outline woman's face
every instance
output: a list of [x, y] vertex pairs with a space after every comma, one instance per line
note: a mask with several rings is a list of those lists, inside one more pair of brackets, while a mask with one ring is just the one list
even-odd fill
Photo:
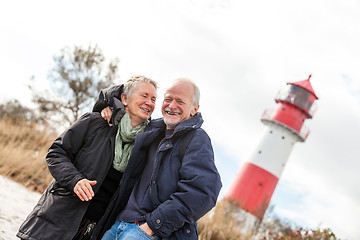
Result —
[[156, 89], [153, 84], [144, 82], [137, 83], [137, 85], [128, 98], [125, 94], [121, 94], [122, 101], [125, 106], [126, 104], [126, 110], [129, 114], [131, 121], [132, 127], [135, 127], [143, 122], [150, 117], [153, 112], [155, 107], [156, 97]]

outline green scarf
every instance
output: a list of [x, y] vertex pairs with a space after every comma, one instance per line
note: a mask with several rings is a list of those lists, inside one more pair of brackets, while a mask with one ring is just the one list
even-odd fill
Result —
[[115, 169], [121, 172], [124, 172], [131, 154], [133, 147], [134, 147], [135, 137], [137, 135], [144, 132], [147, 125], [149, 121], [147, 120], [133, 129], [131, 125], [131, 120], [128, 113], [125, 113], [121, 120], [119, 124], [115, 142], [115, 154], [113, 164]]

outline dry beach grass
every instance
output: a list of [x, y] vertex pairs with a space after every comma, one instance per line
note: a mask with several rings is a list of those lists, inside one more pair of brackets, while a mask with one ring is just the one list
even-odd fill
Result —
[[56, 134], [52, 133], [49, 133], [47, 129], [38, 129], [35, 124], [28, 124], [25, 122], [15, 122], [9, 119], [4, 118], [0, 120], [0, 174], [8, 177], [15, 181], [20, 183], [32, 191], [43, 192], [50, 182], [52, 178], [47, 168], [44, 158], [50, 145], [56, 139]]

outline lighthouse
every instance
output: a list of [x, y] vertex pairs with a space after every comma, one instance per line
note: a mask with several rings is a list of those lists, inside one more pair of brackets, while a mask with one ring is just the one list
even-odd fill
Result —
[[296, 142], [304, 142], [309, 134], [309, 130], [303, 125], [305, 120], [313, 117], [316, 107], [315, 100], [318, 99], [310, 83], [311, 74], [308, 79], [302, 81], [287, 83], [286, 88], [280, 90], [275, 98], [276, 106], [275, 110], [265, 110], [261, 120], [265, 126], [259, 143], [248, 159], [241, 168], [224, 197], [224, 199], [229, 199], [243, 210], [253, 219], [252, 221], [261, 221], [264, 215], [293, 147]]

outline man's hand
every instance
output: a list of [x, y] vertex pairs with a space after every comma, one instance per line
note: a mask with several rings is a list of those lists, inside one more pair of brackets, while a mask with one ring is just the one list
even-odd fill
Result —
[[78, 181], [75, 186], [74, 189], [74, 193], [79, 197], [81, 201], [87, 201], [91, 200], [94, 195], [94, 193], [92, 187], [94, 185], [98, 182], [96, 181], [91, 181], [87, 179], [83, 179], [79, 181]]
[[141, 229], [150, 236], [154, 235], [154, 233], [151, 229], [146, 222], [144, 224], [140, 225], [139, 226], [140, 230]]
[[108, 107], [104, 108], [101, 112], [101, 114], [102, 118], [108, 121], [109, 126], [113, 126], [114, 125], [110, 124], [110, 120], [112, 115], [112, 109], [111, 111], [110, 107]]

